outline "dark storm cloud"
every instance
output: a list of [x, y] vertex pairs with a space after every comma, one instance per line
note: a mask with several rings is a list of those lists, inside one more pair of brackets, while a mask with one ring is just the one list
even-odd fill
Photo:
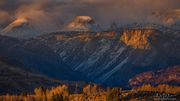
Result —
[[[96, 19], [97, 22], [104, 26], [109, 26], [110, 23], [114, 21], [121, 24], [136, 22], [156, 22], [155, 18], [153, 18], [152, 13], [152, 12], [157, 11], [163, 11], [172, 9], [176, 9], [180, 8], [180, 0], [1, 0], [0, 3], [0, 14], [2, 13], [4, 17], [0, 17], [0, 19], [1, 19], [9, 21], [13, 20], [19, 17], [26, 17], [30, 19], [31, 19], [32, 23], [41, 28], [44, 28], [48, 30], [50, 29], [54, 30], [60, 28], [63, 24], [72, 19], [72, 17], [76, 16], [77, 15], [87, 15], [91, 16]], [[9, 15], [11, 17], [6, 17]], [[1, 20], [0, 21], [1, 24]]]

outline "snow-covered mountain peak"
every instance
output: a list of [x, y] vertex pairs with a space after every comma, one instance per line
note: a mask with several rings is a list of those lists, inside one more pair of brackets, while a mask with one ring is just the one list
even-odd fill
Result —
[[74, 18], [74, 19], [66, 25], [65, 26], [65, 30], [72, 31], [100, 31], [100, 29], [99, 25], [95, 22], [93, 18], [89, 16], [77, 16], [75, 17]]
[[12, 32], [14, 28], [16, 28], [24, 26], [28, 24], [28, 20], [26, 18], [22, 17], [23, 18], [18, 18], [7, 26], [7, 27], [3, 29], [3, 32], [8, 33], [8, 32]]
[[41, 33], [37, 30], [37, 28], [30, 22], [32, 21], [24, 17], [21, 17], [16, 19], [15, 20], [2, 30], [2, 34], [8, 36], [19, 38], [27, 38], [35, 36]]
[[95, 21], [91, 18], [93, 17], [88, 16], [76, 16], [75, 19], [76, 22], [88, 22], [86, 23], [93, 21], [91, 22]]

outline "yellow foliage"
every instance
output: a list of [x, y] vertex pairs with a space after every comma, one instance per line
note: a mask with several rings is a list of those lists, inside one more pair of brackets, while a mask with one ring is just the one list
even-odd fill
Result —
[[180, 93], [180, 87], [178, 86], [172, 86], [165, 84], [161, 84], [155, 87], [149, 84], [147, 84], [142, 86], [141, 86], [132, 90], [135, 91], [133, 90], [138, 91], [152, 91], [164, 93], [168, 93], [175, 94]]
[[96, 94], [98, 91], [98, 86], [95, 84], [91, 85], [90, 84], [86, 85], [83, 89], [83, 93], [87, 95]]

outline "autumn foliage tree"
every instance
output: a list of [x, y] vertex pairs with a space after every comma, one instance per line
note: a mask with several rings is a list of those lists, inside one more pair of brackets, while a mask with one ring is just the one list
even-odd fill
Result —
[[120, 101], [121, 99], [122, 93], [122, 89], [120, 88], [111, 88], [113, 89], [108, 89], [107, 92], [107, 98], [106, 96], [107, 100], [108, 101]]
[[69, 93], [68, 86], [64, 85], [59, 85], [61, 86], [53, 87], [50, 89], [46, 89], [46, 90], [41, 87], [39, 87], [34, 90], [35, 94], [35, 99], [39, 101], [67, 101], [68, 99]]
[[89, 84], [87, 85], [83, 88], [83, 94], [88, 95], [96, 94], [98, 91], [98, 85], [94, 84], [93, 85]]
[[178, 86], [171, 86], [167, 84], [161, 84], [157, 86], [153, 86], [149, 84], [148, 84], [141, 86], [134, 89], [132, 90], [137, 91], [151, 91], [164, 93], [168, 93], [175, 94], [180, 93], [180, 87]]

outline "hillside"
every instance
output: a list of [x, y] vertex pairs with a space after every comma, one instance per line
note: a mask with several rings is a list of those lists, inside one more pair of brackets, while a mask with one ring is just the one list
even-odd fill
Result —
[[169, 68], [156, 71], [151, 71], [142, 73], [137, 75], [131, 79], [129, 80], [129, 84], [134, 87], [143, 86], [141, 85], [150, 84], [152, 85], [165, 84], [178, 85], [179, 87], [180, 83], [180, 66], [175, 66], [173, 67], [169, 67]]
[[61, 60], [56, 53], [55, 53], [43, 43], [36, 40], [25, 40], [13, 38], [12, 37], [0, 36], [0, 48], [1, 48], [0, 52], [0, 56], [5, 57], [5, 58], [7, 62], [30, 70], [36, 73], [43, 74], [49, 77], [62, 80], [82, 80], [83, 78], [80, 73], [77, 73], [72, 70]]
[[34, 88], [41, 86], [47, 87], [54, 86], [60, 83], [60, 82], [49, 78], [45, 76], [39, 74], [35, 74], [27, 70], [23, 70], [22, 68], [7, 64], [7, 63], [0, 61], [0, 90], [0, 94], [13, 93], [27, 92], [31, 92]]

